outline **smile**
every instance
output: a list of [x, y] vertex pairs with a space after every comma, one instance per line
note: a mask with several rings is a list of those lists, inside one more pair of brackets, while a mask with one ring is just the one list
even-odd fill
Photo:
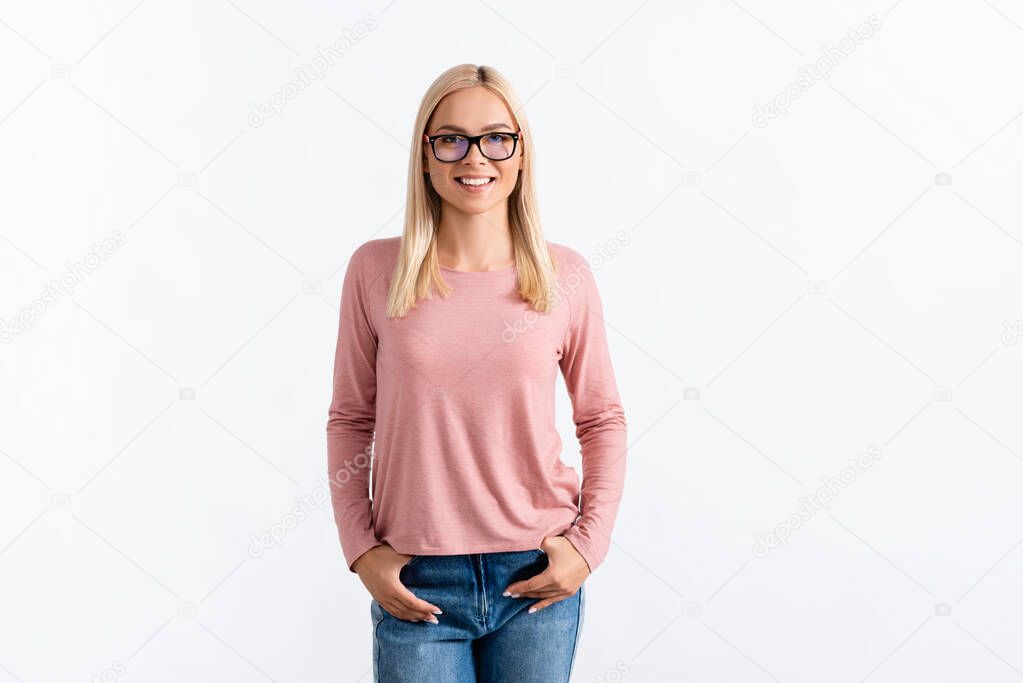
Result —
[[487, 190], [496, 182], [496, 178], [492, 177], [460, 177], [455, 179], [457, 184], [464, 190], [474, 193], [482, 192]]

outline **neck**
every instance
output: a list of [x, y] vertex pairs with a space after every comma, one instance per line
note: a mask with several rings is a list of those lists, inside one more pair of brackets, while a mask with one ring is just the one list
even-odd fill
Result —
[[466, 214], [446, 204], [442, 207], [441, 217], [437, 232], [437, 253], [440, 265], [461, 270], [482, 271], [502, 268], [514, 264], [515, 258], [506, 201], [485, 213], [479, 214]]

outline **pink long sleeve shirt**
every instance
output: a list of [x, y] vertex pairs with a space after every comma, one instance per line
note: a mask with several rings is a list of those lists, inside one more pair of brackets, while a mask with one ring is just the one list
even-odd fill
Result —
[[[592, 271], [581, 254], [568, 247], [548, 242], [558, 273], [552, 311], [540, 315], [516, 294], [517, 268], [469, 273], [441, 267], [443, 279], [454, 289], [448, 298], [423, 299], [403, 318], [386, 317], [387, 294], [400, 245], [400, 237], [366, 241], [352, 255], [343, 281], [331, 403], [327, 426], [328, 464], [333, 508], [343, 553], [350, 570], [358, 556], [384, 542], [403, 555], [444, 555], [537, 549], [545, 536], [564, 535], [595, 571], [606, 555], [623, 488], [626, 462], [626, 423], [609, 355], [600, 299]], [[582, 460], [582, 476], [561, 461], [562, 442], [555, 426], [555, 385], [559, 368], [569, 392]]]

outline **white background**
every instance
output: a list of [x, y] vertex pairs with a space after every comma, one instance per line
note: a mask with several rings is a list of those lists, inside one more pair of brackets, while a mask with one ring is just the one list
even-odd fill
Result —
[[[630, 433], [627, 487], [609, 558], [588, 581], [587, 610], [574, 681], [1017, 681], [1023, 678], [1023, 496], [1023, 374], [1023, 208], [1021, 201], [1023, 7], [1007, 0], [863, 2], [371, 3], [128, 0], [124, 2], [0, 3], [0, 330], [0, 683], [107, 680], [325, 682], [371, 680], [369, 596], [343, 562], [324, 497], [325, 431], [341, 278], [351, 252], [366, 240], [400, 234], [414, 113], [425, 88], [442, 70], [464, 61], [494, 65], [515, 83], [533, 126], [544, 234], [587, 255], [618, 251], [594, 262]], [[250, 125], [251, 106], [268, 100], [345, 32], [372, 23], [351, 49], [259, 126]], [[792, 99], [783, 115], [754, 126], [753, 115], [873, 14], [880, 27]], [[124, 240], [54, 301], [41, 302], [47, 283], [120, 234]], [[829, 507], [790, 519], [856, 456], [872, 449], [878, 457], [832, 490]], [[580, 464], [566, 396], [561, 388], [558, 418], [568, 464]], [[758, 555], [754, 544], [788, 522], [788, 542]], [[274, 546], [253, 539], [283, 529]]]

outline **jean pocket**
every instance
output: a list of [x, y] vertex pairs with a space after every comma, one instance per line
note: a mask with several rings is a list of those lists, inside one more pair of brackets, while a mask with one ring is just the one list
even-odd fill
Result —
[[370, 610], [372, 622], [375, 630], [384, 619], [387, 613], [385, 611], [382, 607], [376, 600], [371, 598], [371, 608]]

